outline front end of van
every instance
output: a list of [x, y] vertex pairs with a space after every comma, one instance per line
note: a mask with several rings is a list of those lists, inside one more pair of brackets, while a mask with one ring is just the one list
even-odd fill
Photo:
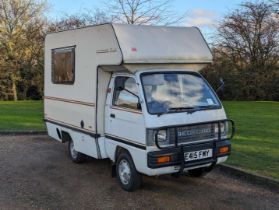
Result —
[[[231, 141], [234, 130], [229, 135], [228, 131], [230, 126], [232, 131], [234, 128], [234, 124], [232, 120], [226, 119], [224, 120], [210, 121], [191, 124], [179, 125], [156, 128], [147, 130], [147, 139], [149, 140], [148, 144], [152, 149], [147, 154], [147, 164], [149, 169], [157, 169], [156, 174], [177, 173], [183, 174], [186, 171], [190, 172], [198, 171], [202, 174], [202, 172], [210, 172], [216, 165], [226, 161], [231, 152]], [[169, 171], [164, 169], [161, 173], [159, 169], [167, 167]]]
[[146, 169], [145, 173], [149, 175], [176, 174], [183, 174], [187, 172], [191, 175], [196, 176], [200, 176], [205, 174], [212, 170], [216, 165], [226, 161], [231, 152], [231, 141], [235, 132], [235, 126], [233, 121], [227, 118], [223, 107], [215, 92], [204, 78], [198, 73], [194, 71], [177, 69], [179, 70], [166, 70], [144, 71], [138, 73], [145, 105], [142, 108], [145, 115], [147, 156], [146, 161]]

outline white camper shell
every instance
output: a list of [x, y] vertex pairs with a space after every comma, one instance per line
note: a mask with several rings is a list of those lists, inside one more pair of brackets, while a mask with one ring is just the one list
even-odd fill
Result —
[[61, 142], [69, 142], [69, 152], [73, 162], [82, 162], [85, 155], [100, 159], [109, 158], [112, 162], [121, 186], [124, 190], [134, 190], [140, 186], [141, 174], [152, 176], [156, 175], [182, 173], [186, 171], [193, 175], [200, 175], [212, 169], [215, 165], [225, 161], [230, 153], [230, 139], [234, 129], [230, 129], [229, 122], [222, 106], [213, 90], [198, 72], [208, 64], [212, 62], [212, 55], [208, 46], [198, 28], [145, 26], [140, 26], [116, 24], [105, 24], [95, 26], [48, 34], [45, 41], [45, 94], [44, 98], [45, 120], [49, 136]]

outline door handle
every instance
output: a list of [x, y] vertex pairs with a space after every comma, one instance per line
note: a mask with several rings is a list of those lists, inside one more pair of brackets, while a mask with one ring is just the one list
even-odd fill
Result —
[[111, 119], [112, 118], [115, 118], [115, 114], [110, 114]]

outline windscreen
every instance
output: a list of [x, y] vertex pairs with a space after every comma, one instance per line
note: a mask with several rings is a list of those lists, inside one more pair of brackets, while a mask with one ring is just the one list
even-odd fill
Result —
[[151, 114], [156, 114], [174, 112], [193, 111], [211, 109], [215, 109], [220, 107], [220, 103], [216, 96], [208, 84], [198, 73], [172, 72], [167, 72], [161, 73], [150, 73], [142, 74], [141, 78], [146, 102], [148, 111]]

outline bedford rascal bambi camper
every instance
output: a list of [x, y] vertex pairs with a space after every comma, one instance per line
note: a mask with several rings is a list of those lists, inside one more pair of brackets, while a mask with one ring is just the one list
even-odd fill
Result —
[[45, 120], [49, 136], [63, 143], [68, 143], [69, 155], [74, 162], [81, 163], [87, 155], [97, 159], [110, 159], [120, 185], [125, 190], [132, 191], [140, 187], [142, 174], [152, 176], [167, 174], [182, 174], [187, 173], [194, 176], [200, 176], [210, 171], [215, 165], [226, 161], [231, 150], [230, 140], [234, 132], [233, 122], [227, 118], [223, 106], [215, 93], [208, 83], [198, 72], [208, 64], [212, 62], [212, 55], [208, 46], [199, 30], [194, 27], [167, 27], [112, 24], [105, 24], [48, 34], [45, 41], [45, 94], [44, 98]]

